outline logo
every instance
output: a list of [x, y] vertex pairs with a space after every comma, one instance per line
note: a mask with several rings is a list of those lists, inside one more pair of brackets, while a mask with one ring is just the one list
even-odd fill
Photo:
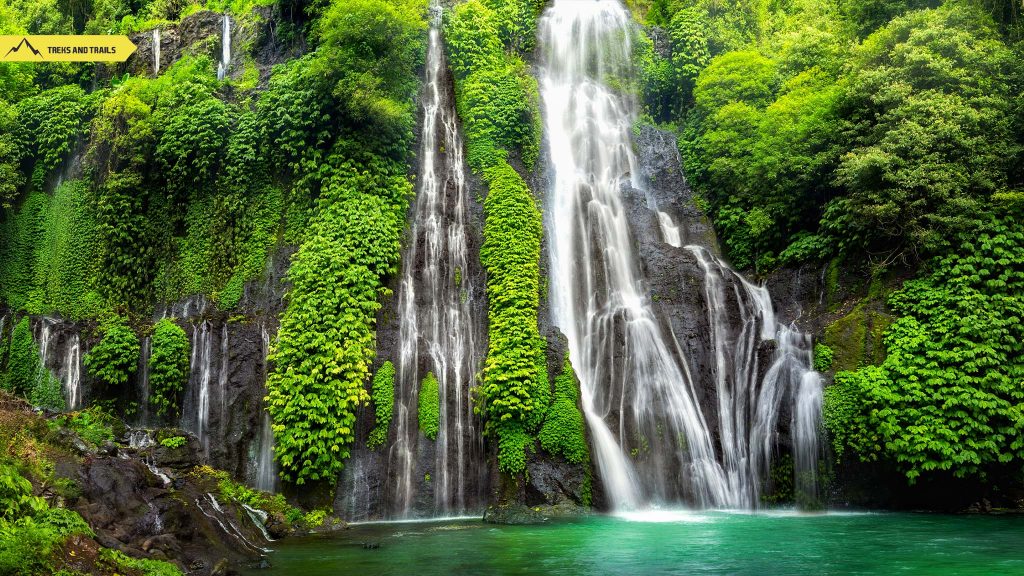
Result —
[[51, 62], [55, 61], [96, 62], [124, 62], [137, 48], [127, 36], [103, 35], [40, 35], [38, 36], [0, 36], [0, 62]]
[[29, 42], [27, 37], [23, 37], [21, 42], [17, 45], [9, 49], [4, 56], [4, 60], [13, 53], [17, 53], [22, 47], [26, 47], [34, 54], [40, 58], [42, 58], [42, 53], [34, 48]]

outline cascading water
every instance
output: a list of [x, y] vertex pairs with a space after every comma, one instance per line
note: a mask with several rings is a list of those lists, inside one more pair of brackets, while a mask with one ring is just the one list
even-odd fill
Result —
[[418, 478], [417, 469], [418, 446], [421, 441], [416, 421], [419, 381], [431, 370], [439, 386], [439, 428], [432, 463], [427, 463], [434, 497], [433, 514], [459, 513], [480, 504], [485, 487], [481, 479], [486, 469], [478, 425], [469, 400], [469, 390], [480, 361], [479, 319], [472, 314], [475, 290], [469, 272], [466, 208], [470, 202], [465, 181], [463, 146], [453, 102], [439, 28], [441, 9], [435, 2], [427, 56], [419, 185], [408, 247], [403, 257], [404, 267], [399, 297], [400, 327], [400, 353], [396, 384], [396, 438], [389, 451], [391, 514], [401, 517], [411, 516]]
[[82, 407], [83, 395], [81, 379], [81, 360], [80, 339], [77, 333], [72, 335], [61, 365], [59, 376], [65, 396], [68, 410], [75, 410]]
[[[551, 302], [554, 321], [568, 338], [570, 357], [581, 382], [582, 403], [594, 445], [596, 461], [612, 508], [629, 509], [650, 501], [678, 500], [685, 488], [701, 505], [730, 504], [723, 470], [716, 459], [710, 434], [694, 395], [687, 365], [678, 363], [653, 314], [645, 291], [624, 209], [619, 197], [621, 185], [639, 187], [638, 172], [630, 141], [635, 106], [626, 98], [611, 91], [602, 82], [610, 75], [628, 76], [631, 53], [628, 13], [617, 3], [557, 0], [541, 20], [541, 42], [544, 52], [541, 88], [553, 171], [548, 214]], [[631, 462], [626, 451], [627, 442], [646, 457]], [[621, 363], [613, 360], [624, 351]], [[679, 477], [689, 486], [679, 486]]]
[[[273, 493], [276, 488], [277, 471], [273, 455], [274, 439], [270, 417], [265, 407], [261, 407], [260, 432], [257, 441], [257, 447], [255, 469], [253, 480], [256, 488]], [[270, 345], [270, 337], [266, 328], [262, 326], [261, 331], [262, 349], [264, 361], [264, 383], [266, 379], [267, 365], [266, 359], [269, 353]]]
[[212, 377], [212, 345], [212, 328], [209, 320], [204, 320], [199, 325], [193, 326], [192, 351], [191, 358], [192, 380], [198, 379], [199, 385], [195, 406], [195, 412], [191, 429], [199, 438], [204, 458], [209, 459], [209, 421], [210, 399], [210, 385]]
[[226, 77], [229, 67], [231, 59], [231, 22], [229, 16], [225, 13], [222, 18], [222, 50], [221, 59], [218, 63], [217, 76], [218, 80], [222, 80]]
[[159, 28], [154, 28], [152, 32], [153, 58], [154, 75], [158, 75], [160, 70], [161, 54], [161, 32]]
[[138, 370], [139, 378], [137, 423], [141, 425], [145, 425], [149, 423], [150, 415], [150, 409], [149, 405], [150, 395], [150, 389], [149, 378], [150, 374], [149, 365], [149, 361], [152, 351], [152, 337], [147, 335], [141, 343]]
[[[629, 95], [610, 90], [606, 82], [631, 78], [631, 18], [617, 1], [556, 0], [541, 19], [540, 40], [544, 58], [540, 81], [552, 173], [547, 215], [550, 267], [550, 293], [553, 320], [568, 338], [571, 360], [581, 381], [581, 398], [608, 504], [616, 510], [681, 501], [704, 507], [755, 508], [774, 448], [781, 405], [787, 396], [797, 407], [793, 413], [794, 447], [805, 454], [799, 466], [808, 467], [818, 451], [814, 394], [820, 408], [820, 384], [811, 369], [809, 338], [789, 327], [777, 325], [767, 289], [749, 283], [702, 248], [689, 247], [703, 269], [711, 348], [714, 402], [719, 427], [715, 431], [698, 400], [698, 385], [674, 334], [655, 315], [621, 195], [625, 188], [644, 190], [630, 137], [636, 120], [635, 103]], [[679, 227], [648, 198], [648, 208], [656, 212], [664, 242], [678, 248], [682, 243]], [[762, 345], [777, 339], [773, 364], [762, 377], [757, 360]]]

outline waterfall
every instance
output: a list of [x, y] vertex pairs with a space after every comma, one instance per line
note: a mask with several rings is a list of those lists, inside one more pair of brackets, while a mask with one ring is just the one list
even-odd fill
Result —
[[149, 361], [152, 351], [152, 337], [148, 335], [142, 340], [138, 369], [139, 376], [138, 395], [138, 414], [137, 423], [140, 425], [145, 425], [149, 423], [150, 411], [149, 402], [150, 398], [149, 371]]
[[479, 479], [486, 466], [477, 422], [469, 400], [469, 390], [480, 363], [479, 319], [472, 314], [475, 292], [470, 275], [466, 209], [470, 201], [465, 180], [463, 145], [454, 106], [440, 32], [441, 7], [435, 2], [432, 7], [433, 21], [430, 29], [423, 100], [423, 128], [420, 153], [421, 165], [418, 188], [408, 245], [403, 258], [403, 274], [399, 291], [400, 346], [396, 385], [396, 439], [389, 452], [389, 460], [393, 514], [400, 517], [411, 515], [416, 483], [420, 480], [417, 464], [420, 439], [416, 419], [419, 383], [429, 370], [437, 377], [440, 399], [439, 414], [440, 428], [435, 442], [433, 462], [418, 463], [430, 473], [434, 499], [433, 512], [447, 515], [461, 512], [478, 503], [484, 488]]
[[[568, 338], [571, 359], [581, 382], [582, 403], [609, 503], [615, 509], [630, 509], [647, 502], [677, 500], [680, 494], [677, 478], [685, 479], [687, 491], [703, 506], [731, 504], [723, 471], [717, 460], [709, 431], [695, 398], [688, 365], [678, 362], [653, 313], [641, 275], [620, 193], [623, 184], [640, 187], [630, 136], [635, 117], [635, 104], [601, 84], [610, 75], [628, 75], [631, 52], [628, 14], [618, 3], [557, 0], [542, 18], [540, 37], [545, 57], [540, 82], [553, 172], [548, 205], [550, 288], [553, 320]], [[643, 458], [627, 458], [626, 443], [633, 445], [629, 453]], [[614, 360], [621, 351], [626, 354], [620, 363]], [[611, 427], [618, 427], [618, 441]]]
[[[620, 3], [556, 0], [540, 21], [541, 68], [540, 81], [551, 173], [546, 219], [550, 265], [550, 296], [553, 321], [568, 338], [571, 360], [580, 380], [582, 405], [609, 506], [621, 510], [681, 501], [703, 507], [755, 508], [776, 446], [778, 422], [786, 398], [798, 405], [793, 409], [794, 435], [803, 468], [817, 455], [817, 420], [820, 416], [820, 382], [811, 369], [810, 338], [791, 327], [777, 324], [768, 291], [743, 279], [704, 248], [688, 246], [703, 271], [711, 366], [692, 358], [695, 367], [710, 368], [712, 382], [697, 381], [669, 325], [656, 317], [621, 194], [624, 189], [646, 191], [633, 151], [631, 135], [636, 119], [636, 105], [630, 94], [612, 90], [605, 82], [631, 78], [631, 19]], [[682, 243], [680, 231], [667, 213], [658, 211], [648, 193], [648, 208], [656, 212], [664, 243], [679, 249]], [[761, 375], [758, 352], [776, 342], [772, 365]], [[703, 410], [698, 393], [710, 389], [714, 397]]]
[[[270, 416], [265, 407], [261, 405], [260, 431], [257, 441], [257, 448], [254, 479], [255, 488], [269, 492], [275, 491], [276, 485], [277, 472], [273, 453], [274, 439]], [[264, 364], [264, 383], [266, 379], [268, 366], [266, 360], [269, 354], [270, 344], [270, 336], [265, 327], [261, 327]]]
[[81, 408], [83, 403], [83, 393], [81, 383], [81, 360], [80, 339], [77, 333], [72, 335], [59, 372], [59, 376], [65, 395], [68, 410], [75, 410]]
[[218, 80], [223, 80], [227, 74], [231, 59], [231, 22], [229, 16], [225, 13], [222, 19], [222, 44], [221, 59], [218, 63], [217, 76]]
[[159, 28], [154, 28], [152, 32], [153, 54], [153, 59], [154, 75], [158, 75], [160, 70], [161, 52], [161, 32]]
[[198, 379], [199, 385], [195, 411], [193, 432], [197, 435], [201, 443], [203, 456], [206, 461], [209, 457], [209, 421], [210, 399], [210, 386], [212, 375], [212, 328], [209, 320], [203, 320], [200, 324], [193, 326], [191, 365], [192, 376], [190, 382]]

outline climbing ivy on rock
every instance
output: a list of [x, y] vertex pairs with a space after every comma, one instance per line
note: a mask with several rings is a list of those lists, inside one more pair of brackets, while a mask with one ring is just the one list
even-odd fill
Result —
[[579, 388], [567, 354], [561, 371], [554, 383], [554, 399], [547, 413], [543, 426], [538, 435], [542, 448], [549, 453], [561, 455], [569, 462], [577, 464], [589, 464], [590, 458], [583, 416], [578, 406], [579, 398]]
[[418, 397], [418, 423], [420, 431], [430, 440], [436, 440], [440, 428], [439, 415], [440, 403], [438, 382], [433, 372], [428, 372], [421, 382]]
[[188, 382], [190, 371], [190, 343], [183, 329], [170, 318], [165, 318], [155, 324], [151, 340], [152, 350], [149, 360], [149, 382], [151, 390], [150, 403], [156, 408], [157, 414], [173, 419], [179, 415], [181, 394]]
[[[504, 49], [510, 38], [500, 3], [471, 0], [457, 6], [446, 21], [445, 30], [451, 64], [455, 76], [457, 105], [466, 135], [467, 157], [470, 166], [481, 174], [488, 187], [485, 207], [484, 242], [479, 256], [487, 274], [489, 345], [483, 373], [482, 395], [476, 408], [487, 415], [486, 433], [497, 438], [499, 468], [513, 474], [525, 471], [525, 453], [533, 443], [532, 435], [542, 420], [550, 392], [543, 360], [543, 342], [537, 328], [540, 283], [539, 264], [542, 229], [541, 215], [526, 183], [507, 161], [507, 149], [518, 149], [528, 165], [536, 158], [539, 115], [535, 82], [530, 79], [522, 59]], [[531, 15], [530, 26], [535, 26], [536, 12], [525, 11]]]
[[[298, 484], [333, 480], [342, 468], [355, 437], [356, 408], [371, 399], [365, 387], [375, 350], [375, 323], [381, 300], [390, 295], [384, 278], [396, 272], [405, 210], [412, 192], [405, 163], [412, 132], [416, 70], [422, 59], [425, 35], [425, 5], [419, 0], [396, 2], [361, 0], [331, 3], [315, 30], [320, 43], [315, 53], [279, 69], [272, 78], [267, 102], [281, 102], [283, 109], [267, 112], [267, 133], [294, 176], [293, 193], [317, 198], [315, 206], [288, 274], [291, 286], [277, 341], [269, 356], [274, 367], [268, 378], [267, 406], [273, 421], [277, 459], [284, 479]], [[310, 109], [290, 114], [296, 103], [310, 104]]]
[[947, 472], [959, 477], [984, 477], [990, 468], [1024, 462], [1024, 295], [1024, 232], [1018, 215], [991, 222], [962, 242], [959, 251], [932, 262], [930, 275], [909, 282], [888, 301], [900, 317], [889, 327], [884, 340], [889, 354], [881, 365], [836, 374], [835, 384], [826, 391], [826, 421], [838, 452], [850, 447], [863, 460], [885, 459], [897, 463], [911, 482], [925, 474]]
[[374, 375], [371, 394], [375, 411], [375, 426], [371, 432], [367, 441], [368, 447], [373, 448], [381, 447], [386, 443], [389, 429], [393, 417], [395, 369], [391, 361], [385, 361]]
[[38, 373], [40, 364], [39, 354], [34, 342], [28, 317], [24, 316], [14, 327], [11, 333], [6, 375], [4, 375], [3, 384], [5, 389], [14, 393], [27, 396], [31, 391]]

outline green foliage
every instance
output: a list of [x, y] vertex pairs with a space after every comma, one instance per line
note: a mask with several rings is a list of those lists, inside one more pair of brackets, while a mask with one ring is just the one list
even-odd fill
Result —
[[113, 441], [114, 437], [113, 427], [117, 422], [116, 418], [98, 407], [94, 406], [68, 415], [62, 416], [55, 421], [56, 424], [69, 428], [79, 435], [83, 440], [94, 446], [99, 446], [106, 442]]
[[14, 327], [11, 334], [7, 370], [3, 383], [5, 389], [16, 394], [27, 395], [31, 392], [40, 370], [40, 360], [38, 351], [33, 340], [28, 317], [24, 316]]
[[436, 440], [440, 425], [439, 418], [440, 402], [438, 381], [432, 372], [428, 372], [421, 382], [418, 397], [418, 423], [420, 431], [430, 440]]
[[914, 12], [895, 20], [865, 40], [852, 59], [853, 70], [842, 106], [845, 110], [844, 137], [854, 145], [837, 167], [836, 182], [847, 190], [847, 194], [828, 203], [821, 226], [838, 237], [840, 249], [882, 253], [888, 261], [907, 256], [913, 258], [934, 254], [958, 233], [976, 226], [985, 212], [987, 198], [1006, 184], [1008, 163], [1021, 151], [1010, 135], [1013, 56], [983, 12], [956, 2], [937, 9]]
[[188, 442], [187, 438], [183, 436], [172, 436], [160, 440], [160, 445], [166, 447], [170, 449], [177, 449], [185, 446]]
[[[517, 44], [508, 34], [508, 23], [496, 2], [469, 1], [458, 5], [444, 22], [451, 66], [455, 76], [457, 106], [466, 135], [467, 159], [471, 168], [482, 174], [489, 190], [485, 202], [484, 243], [479, 254], [487, 275], [489, 346], [477, 410], [487, 415], [486, 433], [499, 439], [499, 466], [504, 473], [522, 473], [525, 469], [525, 451], [532, 443], [531, 433], [542, 422], [549, 395], [547, 375], [543, 367], [543, 342], [537, 329], [537, 310], [539, 303], [539, 263], [542, 228], [541, 215], [523, 178], [507, 163], [507, 149], [518, 149], [527, 166], [532, 165], [538, 154], [539, 117], [536, 84], [526, 72], [525, 64], [517, 55], [504, 49], [506, 42], [513, 47]], [[509, 9], [528, 13], [526, 6]], [[526, 21], [531, 28], [535, 25], [532, 19]]]
[[288, 274], [292, 286], [277, 341], [269, 357], [275, 368], [268, 377], [267, 406], [274, 423], [275, 453], [284, 479], [299, 484], [333, 480], [341, 469], [354, 439], [356, 408], [370, 399], [365, 387], [374, 353], [374, 326], [381, 299], [389, 295], [383, 279], [396, 271], [405, 210], [412, 188], [406, 177], [405, 155], [412, 140], [413, 97], [417, 83], [415, 71], [423, 59], [424, 5], [418, 0], [395, 2], [363, 0], [333, 3], [315, 29], [319, 42], [316, 52], [276, 70], [258, 108], [265, 117], [266, 133], [295, 179], [292, 194], [320, 195]]
[[156, 323], [153, 330], [152, 341], [152, 352], [149, 359], [149, 379], [151, 390], [150, 402], [155, 406], [159, 415], [174, 418], [178, 416], [180, 395], [188, 381], [190, 365], [190, 343], [183, 329], [170, 318], [165, 318]]
[[395, 369], [391, 361], [385, 361], [377, 371], [373, 378], [371, 394], [375, 410], [375, 428], [371, 431], [367, 444], [369, 448], [376, 448], [383, 446], [387, 440], [388, 432], [393, 415]]
[[61, 382], [47, 369], [43, 368], [40, 362], [40, 368], [29, 396], [29, 400], [33, 406], [54, 411], [62, 411], [67, 407]]
[[826, 372], [831, 369], [833, 363], [834, 351], [828, 346], [820, 342], [815, 344], [813, 352], [813, 367], [816, 372]]
[[[19, 190], [23, 185], [25, 180], [20, 170], [21, 157], [23, 153], [16, 132], [17, 128], [18, 112], [17, 107], [9, 105], [4, 99], [2, 84], [3, 73], [0, 71], [0, 208], [11, 208]], [[3, 64], [2, 66], [11, 66], [11, 64]]]
[[85, 135], [95, 98], [88, 97], [79, 86], [69, 85], [51, 89], [21, 101], [18, 105], [18, 125], [20, 130], [19, 139], [23, 146], [23, 151], [28, 153], [26, 159], [30, 166], [27, 170], [31, 175], [32, 186], [36, 189], [42, 189], [46, 178], [69, 153], [77, 138]]
[[61, 508], [50, 508], [44, 499], [32, 494], [33, 485], [13, 466], [0, 461], [0, 573], [15, 576], [31, 576], [53, 572], [53, 554], [68, 537], [78, 534], [91, 537], [93, 533], [83, 519], [75, 512]]
[[138, 363], [140, 351], [140, 345], [138, 337], [131, 328], [119, 320], [114, 320], [102, 329], [103, 334], [100, 342], [85, 355], [83, 361], [90, 374], [101, 381], [114, 386], [124, 386], [135, 371]]
[[145, 558], [141, 559], [128, 556], [116, 549], [105, 548], [100, 550], [97, 564], [114, 571], [114, 573], [130, 573], [136, 571], [144, 576], [181, 576], [182, 572], [177, 566], [169, 562]]
[[[505, 2], [470, 0], [456, 6], [445, 22], [445, 34], [451, 67], [456, 76], [457, 106], [466, 136], [467, 159], [473, 170], [482, 171], [500, 162], [509, 150], [518, 150], [525, 165], [530, 168], [538, 157], [540, 132], [539, 95], [536, 83], [523, 60], [513, 52], [504, 50], [505, 40], [514, 45], [522, 44], [509, 36], [533, 38], [535, 23], [535, 8], [523, 0]], [[510, 21], [509, 13], [518, 14], [516, 32], [509, 32]]]
[[1016, 217], [990, 223], [977, 233], [966, 237], [958, 252], [932, 262], [930, 276], [908, 282], [890, 297], [890, 304], [900, 316], [884, 337], [889, 354], [880, 366], [871, 366], [852, 372], [840, 372], [826, 397], [826, 422], [838, 447], [847, 446], [865, 460], [884, 458], [899, 464], [911, 482], [923, 474], [945, 471], [959, 477], [982, 476], [993, 466], [1019, 464], [1024, 455], [1022, 407], [1024, 392], [1020, 385], [1024, 372], [1024, 333], [1020, 319], [1024, 313], [1024, 273], [1018, 264], [1024, 261], [1024, 234]]
[[275, 494], [251, 488], [232, 479], [226, 471], [217, 470], [208, 466], [197, 466], [189, 473], [194, 477], [202, 481], [208, 481], [216, 484], [216, 488], [222, 500], [237, 502], [266, 512], [271, 516], [289, 526], [302, 520], [303, 514], [301, 510], [290, 505], [282, 493]]
[[[502, 162], [484, 172], [490, 188], [485, 203], [487, 215], [484, 227], [484, 241], [480, 255], [487, 277], [489, 332], [489, 347], [483, 375], [483, 386], [489, 425], [509, 423], [491, 430], [501, 436], [504, 432], [512, 435], [509, 441], [502, 441], [501, 455], [524, 443], [521, 437], [527, 433], [528, 424], [538, 422], [546, 405], [547, 375], [540, 360], [543, 356], [543, 343], [537, 328], [537, 309], [539, 305], [539, 264], [542, 221], [530, 192], [521, 178], [507, 163]], [[524, 468], [505, 466], [509, 470], [520, 473]]]
[[555, 390], [553, 403], [547, 411], [547, 415], [538, 437], [543, 449], [549, 453], [563, 455], [570, 463], [589, 465], [590, 459], [589, 449], [587, 444], [584, 420], [578, 406], [579, 392], [573, 369], [566, 354], [561, 374], [555, 380]]

